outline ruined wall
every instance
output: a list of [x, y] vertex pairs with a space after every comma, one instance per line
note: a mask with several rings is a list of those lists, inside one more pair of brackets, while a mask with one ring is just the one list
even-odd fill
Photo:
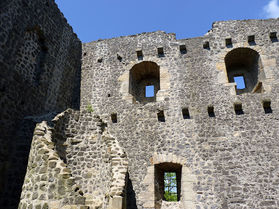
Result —
[[[279, 204], [278, 175], [278, 106], [278, 73], [279, 59], [278, 52], [279, 46], [277, 40], [270, 37], [271, 32], [278, 32], [279, 24], [278, 19], [262, 20], [232, 21], [214, 23], [212, 28], [205, 36], [191, 39], [176, 40], [175, 35], [162, 32], [146, 33], [130, 36], [92, 42], [83, 44], [81, 95], [81, 110], [92, 106], [94, 113], [100, 115], [102, 119], [108, 121], [107, 131], [117, 140], [128, 156], [128, 172], [134, 192], [137, 206], [131, 208], [172, 208], [278, 208]], [[250, 48], [260, 55], [265, 77], [259, 79], [260, 93], [248, 93], [236, 95], [235, 83], [229, 83], [226, 72], [225, 55], [236, 48]], [[160, 88], [156, 97], [156, 102], [143, 104], [134, 101], [129, 92], [129, 73], [133, 66], [144, 61], [153, 61], [160, 67]], [[182, 178], [181, 199], [179, 203], [155, 202], [154, 181], [154, 165], [164, 163], [179, 163], [182, 167]], [[272, 111], [264, 112], [263, 101], [271, 101]], [[242, 104], [244, 114], [236, 113], [234, 109], [234, 104]], [[159, 122], [157, 116], [159, 110], [164, 112], [165, 122]], [[188, 108], [190, 116], [183, 117], [181, 108]], [[112, 122], [110, 117], [112, 113], [117, 113], [117, 121]], [[142, 50], [143, 58], [139, 59], [136, 52]], [[254, 41], [248, 43], [248, 36], [254, 35]], [[163, 47], [164, 56], [158, 55], [158, 50]], [[214, 114], [208, 112], [208, 107], [213, 107]], [[186, 50], [180, 50], [180, 45], [186, 45]], [[226, 39], [231, 39], [231, 43], [226, 45]]]
[[106, 133], [106, 123], [91, 111], [86, 111], [80, 112], [69, 109], [57, 115], [54, 119], [44, 117], [44, 119], [36, 118], [31, 119], [35, 121], [44, 121], [37, 124], [34, 132], [27, 171], [21, 195], [20, 208], [36, 207], [37, 208], [65, 208], [69, 207], [82, 209], [91, 208], [105, 208], [116, 209], [113, 206], [119, 198], [121, 203], [124, 188], [128, 162], [126, 154], [119, 145], [118, 141]]
[[33, 1], [21, 0], [14, 0], [12, 1], [1, 1], [0, 6], [0, 67], [1, 71], [0, 84], [0, 130], [1, 134], [0, 139], [1, 144], [0, 153], [0, 205], [6, 208], [16, 208], [19, 200], [23, 179], [25, 174], [30, 146], [35, 123], [29, 120], [24, 120], [27, 116], [31, 116], [43, 114], [54, 111], [61, 111], [69, 107], [79, 108], [80, 69], [81, 43], [57, 7], [54, 1], [50, 0], [37, 0]]

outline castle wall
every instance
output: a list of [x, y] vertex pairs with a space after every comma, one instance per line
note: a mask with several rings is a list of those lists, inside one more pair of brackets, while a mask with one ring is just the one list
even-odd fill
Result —
[[[247, 208], [278, 208], [278, 153], [278, 82], [278, 41], [271, 41], [269, 32], [278, 32], [279, 21], [275, 19], [269, 20], [256, 20], [217, 22], [213, 24], [213, 28], [205, 36], [191, 39], [176, 40], [175, 35], [162, 32], [146, 33], [83, 44], [81, 95], [81, 109], [92, 108], [103, 120], [108, 121], [107, 131], [116, 139], [127, 154], [128, 160], [128, 171], [135, 195], [137, 208]], [[229, 84], [226, 73], [225, 56], [235, 48], [248, 48], [254, 50], [260, 55], [265, 77], [260, 79], [262, 93], [248, 93], [237, 95], [234, 82]], [[160, 66], [161, 88], [157, 95], [158, 100], [153, 103], [143, 104], [134, 101], [129, 93], [129, 72], [135, 64], [150, 60]], [[178, 163], [182, 165], [182, 195], [179, 206], [163, 202], [155, 204], [154, 177], [154, 166], [162, 162], [173, 163]], [[271, 101], [272, 113], [266, 114], [263, 108], [263, 101]], [[235, 114], [234, 103], [242, 105], [244, 114]], [[165, 122], [158, 122], [157, 115], [159, 110], [164, 110]], [[182, 108], [188, 108], [190, 115], [190, 119], [184, 119], [182, 115]], [[179, 48], [181, 44], [186, 44], [187, 54], [181, 54]], [[138, 60], [136, 50], [143, 50], [143, 60]], [[158, 56], [157, 47], [163, 47], [165, 56]], [[209, 117], [208, 106], [214, 107], [214, 117]], [[112, 113], [117, 113], [117, 123], [113, 123], [110, 117]], [[252, 44], [247, 41], [249, 35], [255, 35], [255, 40]], [[227, 38], [232, 38], [232, 45], [226, 47], [225, 42]], [[209, 42], [209, 47], [204, 43]], [[159, 161], [157, 156], [161, 156]]]
[[0, 67], [1, 71], [0, 84], [0, 130], [1, 134], [0, 139], [1, 144], [0, 153], [0, 206], [7, 208], [14, 208], [18, 205], [22, 184], [26, 169], [29, 151], [33, 132], [35, 124], [27, 120], [23, 120], [25, 117], [42, 114], [54, 111], [61, 111], [69, 107], [79, 108], [80, 68], [81, 43], [55, 4], [53, 0], [40, 0], [32, 1], [22, 0], [4, 1], [0, 2]]
[[[50, 0], [39, 0], [33, 1], [19, 0], [9, 1], [5, 0], [0, 2], [0, 66], [3, 75], [0, 79], [0, 133], [0, 206], [6, 208], [66, 208], [83, 209], [93, 208], [116, 209], [154, 209], [245, 208], [279, 208], [278, 171], [278, 82], [279, 50], [278, 33], [279, 19], [214, 22], [209, 32], [202, 37], [177, 40], [174, 34], [159, 31], [81, 44], [54, 2]], [[164, 172], [176, 170], [179, 181], [179, 202], [162, 201], [164, 186], [162, 181]], [[227, 68], [231, 76], [244, 76], [249, 87], [245, 90], [236, 90], [236, 84], [228, 80]], [[144, 85], [151, 85], [155, 86], [156, 98], [144, 98]], [[69, 107], [81, 110], [64, 110]]]

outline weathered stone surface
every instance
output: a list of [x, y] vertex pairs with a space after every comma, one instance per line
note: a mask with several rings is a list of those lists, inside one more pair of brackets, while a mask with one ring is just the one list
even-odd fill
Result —
[[[248, 208], [260, 208], [267, 209], [279, 207], [278, 170], [279, 166], [278, 119], [279, 39], [272, 36], [271, 32], [279, 32], [279, 19], [215, 22], [209, 32], [202, 37], [177, 40], [174, 35], [160, 31], [91, 42], [82, 45], [52, 0], [39, 0], [35, 1], [15, 0], [0, 2], [0, 66], [1, 70], [0, 87], [0, 143], [0, 206], [7, 209], [18, 208], [68, 209], [105, 208], [149, 209]], [[161, 173], [174, 168], [179, 170], [179, 187], [180, 200], [176, 202], [163, 201]], [[236, 84], [228, 78], [237, 75], [244, 75], [249, 89], [236, 91]], [[144, 98], [145, 85], [154, 85], [156, 94], [154, 98]], [[254, 43], [248, 42], [251, 35], [255, 36]]]

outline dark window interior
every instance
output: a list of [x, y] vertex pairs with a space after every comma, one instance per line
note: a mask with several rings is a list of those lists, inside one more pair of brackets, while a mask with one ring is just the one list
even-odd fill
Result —
[[242, 107], [242, 104], [240, 103], [235, 103], [234, 106], [234, 108], [236, 115], [240, 115], [244, 114]]
[[225, 42], [227, 47], [231, 47], [232, 45], [232, 39], [230, 38], [226, 39]]
[[259, 54], [255, 51], [249, 48], [238, 48], [231, 51], [226, 55], [225, 60], [226, 67], [228, 79], [230, 83], [237, 83], [236, 90], [236, 94], [249, 93], [258, 93], [263, 92], [262, 86], [262, 82], [265, 78], [265, 76]]
[[158, 51], [158, 57], [164, 57], [165, 55], [164, 56], [164, 51], [163, 47], [161, 47], [157, 49]]
[[209, 51], [210, 48], [209, 41], [205, 41], [207, 42], [204, 42], [203, 47], [204, 49], [208, 49]]
[[183, 108], [182, 110], [182, 114], [184, 119], [190, 119], [190, 115], [189, 110], [188, 108]]
[[164, 112], [165, 111], [161, 110], [157, 113], [158, 121], [161, 122], [165, 122], [165, 119]]
[[254, 35], [250, 35], [249, 37], [248, 35], [248, 42], [250, 45], [253, 44], [251, 45], [255, 44], [255, 36]]
[[182, 54], [186, 54], [187, 53], [186, 46], [187, 45], [180, 45], [180, 53]]
[[[135, 65], [130, 71], [129, 92], [133, 97], [134, 101], [134, 103], [139, 102], [143, 104], [156, 101], [156, 95], [160, 88], [160, 72], [159, 67], [156, 63], [145, 61]], [[149, 96], [147, 97], [146, 93], [148, 93], [149, 92], [145, 90], [152, 90], [153, 87], [153, 96]], [[146, 86], [151, 86], [149, 87]]]
[[267, 100], [269, 101], [263, 101], [263, 107], [266, 115], [267, 114], [272, 113], [271, 102], [272, 101]]
[[142, 50], [138, 50], [137, 52], [136, 50], [138, 60], [143, 60], [143, 54]]
[[208, 106], [208, 116], [211, 117], [215, 117], [214, 107], [212, 106]]
[[111, 117], [112, 123], [117, 123], [117, 115], [118, 114], [114, 113], [110, 115], [112, 116]]
[[272, 42], [278, 42], [277, 33], [278, 32], [271, 32], [270, 34], [270, 38]]

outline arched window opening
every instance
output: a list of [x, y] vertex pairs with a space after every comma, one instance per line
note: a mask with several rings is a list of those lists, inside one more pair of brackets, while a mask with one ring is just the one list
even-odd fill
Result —
[[156, 209], [160, 209], [161, 207], [162, 201], [175, 202], [180, 201], [181, 187], [181, 179], [182, 167], [180, 164], [172, 163], [163, 163], [155, 165], [155, 207]]
[[156, 93], [159, 91], [160, 87], [160, 72], [159, 67], [156, 63], [148, 61], [146, 61], [135, 65], [130, 71], [130, 79], [129, 84], [130, 82], [129, 92], [134, 98], [134, 102], [137, 101], [141, 103], [145, 104], [149, 102], [155, 102], [156, 100]]
[[263, 90], [262, 86], [262, 82], [265, 77], [261, 61], [260, 56], [256, 51], [249, 48], [237, 48], [228, 53], [225, 58], [226, 69], [227, 71], [228, 81], [231, 83], [236, 83], [236, 94], [249, 93], [261, 93]]

